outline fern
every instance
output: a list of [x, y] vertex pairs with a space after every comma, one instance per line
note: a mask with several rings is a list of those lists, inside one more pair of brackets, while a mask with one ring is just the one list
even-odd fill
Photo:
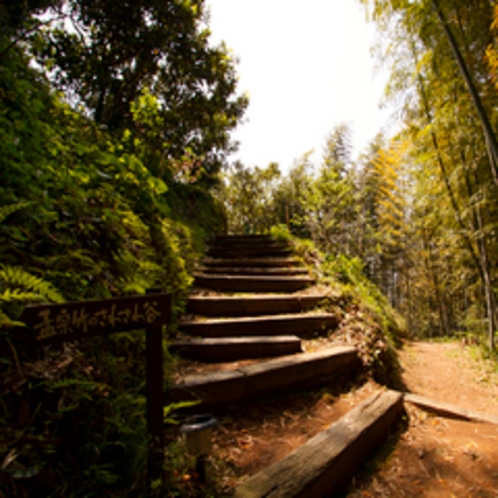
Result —
[[180, 409], [189, 408], [198, 405], [200, 402], [196, 400], [191, 401], [187, 401], [175, 402], [165, 406], [163, 408], [164, 423], [169, 424], [177, 425], [179, 422], [170, 415], [175, 411]]
[[42, 301], [47, 300], [53, 302], [63, 302], [64, 298], [52, 287], [52, 285], [44, 280], [33, 275], [19, 267], [5, 266], [0, 267], [0, 289], [3, 289], [0, 295], [0, 300], [5, 302], [20, 301], [24, 302], [29, 301]]
[[0, 328], [8, 328], [22, 324], [14, 320], [11, 316], [18, 316], [23, 303], [48, 301], [55, 302], [64, 302], [63, 297], [53, 288], [51, 284], [31, 274], [19, 267], [5, 266], [0, 266]]
[[15, 212], [28, 206], [33, 203], [31, 202], [19, 202], [17, 203], [16, 203], [4, 206], [0, 206], [0, 223], [4, 221], [7, 217]]
[[3, 291], [0, 295], [0, 300], [4, 302], [24, 302], [22, 303], [33, 302], [43, 300], [39, 294], [32, 292], [26, 292], [19, 289], [12, 289], [8, 288]]
[[0, 329], [5, 328], [9, 328], [23, 325], [21, 322], [13, 320], [5, 313], [0, 309]]

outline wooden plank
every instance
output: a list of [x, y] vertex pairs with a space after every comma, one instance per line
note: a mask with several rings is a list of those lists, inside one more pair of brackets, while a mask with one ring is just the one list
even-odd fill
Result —
[[440, 401], [409, 393], [404, 393], [404, 400], [418, 407], [444, 417], [460, 420], [498, 425], [498, 416], [467, 409]]
[[238, 401], [246, 397], [315, 383], [331, 377], [355, 373], [361, 366], [356, 349], [351, 347], [337, 347], [322, 351], [288, 356], [242, 367], [235, 370], [187, 376], [180, 382], [171, 386], [169, 396], [171, 401], [191, 400], [196, 399], [207, 405]]
[[19, 333], [23, 339], [40, 343], [52, 343], [69, 341], [97, 335], [102, 335], [139, 329], [146, 327], [168, 323], [170, 318], [171, 297], [167, 294], [159, 293], [101, 300], [26, 306], [20, 317], [20, 321], [24, 322], [29, 330], [20, 329]]
[[296, 313], [310, 310], [317, 306], [322, 300], [326, 299], [326, 295], [308, 295], [298, 296], [290, 294], [288, 295], [279, 296], [271, 295], [238, 297], [234, 296], [193, 296], [188, 299], [187, 306], [187, 311], [193, 314], [216, 317], [227, 317], [263, 315], [267, 315], [285, 313]]
[[248, 241], [255, 240], [262, 241], [275, 240], [268, 234], [219, 234], [214, 236], [213, 242], [215, 243], [218, 241], [224, 242], [225, 241]]
[[181, 382], [172, 385], [169, 390], [167, 402], [171, 402], [193, 400], [199, 400], [201, 405], [211, 405], [228, 403], [242, 399], [246, 397], [246, 382], [244, 372], [239, 369], [237, 370], [220, 371], [201, 375], [186, 376]]
[[236, 247], [232, 248], [228, 247], [216, 247], [208, 249], [206, 253], [207, 256], [218, 258], [256, 257], [277, 256], [281, 257], [290, 255], [293, 251], [290, 247], [282, 245], [264, 245], [252, 247], [248, 246], [242, 247]]
[[302, 352], [301, 341], [297, 336], [289, 335], [284, 336], [252, 337], [238, 337], [195, 339], [175, 341], [169, 345], [169, 350], [183, 357], [198, 361], [213, 362], [235, 361], [241, 359], [260, 358], [267, 357], [288, 355]]
[[301, 290], [313, 284], [314, 280], [309, 277], [297, 277], [289, 276], [285, 277], [243, 276], [219, 275], [194, 274], [196, 286], [221, 291], [246, 292], [291, 292]]
[[207, 267], [230, 267], [234, 266], [243, 267], [283, 267], [299, 265], [300, 263], [298, 259], [294, 257], [284, 257], [248, 258], [232, 258], [228, 259], [218, 258], [210, 258], [208, 257], [203, 260], [202, 264]]
[[285, 242], [278, 241], [273, 239], [247, 239], [245, 240], [227, 240], [223, 241], [217, 240], [212, 244], [211, 243], [210, 248], [221, 249], [256, 249], [264, 248], [268, 247], [273, 248], [290, 248], [289, 244]]
[[268, 335], [286, 335], [293, 334], [301, 336], [310, 336], [316, 333], [323, 333], [336, 328], [339, 322], [336, 315], [329, 313], [296, 313], [291, 314], [215, 319], [210, 319], [184, 322], [180, 322], [178, 327], [181, 332], [194, 336], [205, 337], [263, 336]]
[[311, 384], [336, 376], [357, 371], [361, 366], [356, 349], [352, 347], [337, 347], [320, 351], [284, 357], [263, 363], [258, 363], [246, 366], [243, 370], [245, 374], [246, 384], [246, 391], [248, 396], [274, 392], [283, 388], [300, 387]]
[[318, 434], [285, 458], [251, 477], [236, 489], [234, 498], [282, 498], [336, 496], [347, 483], [369, 455], [386, 437], [389, 432], [399, 420], [402, 413], [402, 394], [392, 391], [382, 391], [372, 396], [324, 431]]
[[198, 269], [200, 273], [239, 275], [256, 275], [279, 276], [308, 275], [308, 270], [303, 267], [237, 267], [233, 266], [219, 267], [210, 267], [206, 266]]

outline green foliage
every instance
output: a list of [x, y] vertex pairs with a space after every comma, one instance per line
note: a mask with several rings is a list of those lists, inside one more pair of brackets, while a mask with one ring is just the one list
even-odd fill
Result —
[[223, 163], [225, 154], [231, 150], [230, 134], [242, 116], [247, 105], [247, 98], [236, 95], [237, 79], [232, 58], [224, 45], [215, 47], [209, 44], [209, 30], [204, 27], [205, 9], [203, 0], [188, 2], [173, 0], [142, 0], [124, 5], [108, 0], [69, 0], [60, 8], [53, 9], [52, 16], [63, 18], [65, 22], [46, 26], [37, 37], [33, 46], [39, 62], [49, 69], [59, 88], [69, 93], [90, 111], [96, 123], [104, 125], [117, 134], [129, 129], [138, 141], [133, 146], [147, 148], [147, 167], [157, 176], [164, 179], [165, 160], [171, 165], [189, 151], [203, 162], [194, 161], [192, 174], [200, 181], [212, 182]]
[[[0, 29], [0, 160], [0, 350], [2, 397], [0, 424], [0, 496], [95, 496], [110, 495], [145, 496], [147, 437], [144, 400], [144, 339], [142, 333], [127, 333], [34, 351], [18, 341], [12, 329], [25, 303], [89, 299], [140, 293], [155, 287], [172, 294], [175, 315], [181, 312], [191, 284], [189, 273], [202, 253], [206, 239], [225, 228], [224, 210], [205, 187], [222, 162], [229, 142], [228, 134], [242, 111], [244, 100], [231, 100], [235, 87], [233, 67], [223, 50], [208, 49], [207, 36], [198, 32], [199, 21], [193, 2], [163, 2], [159, 7], [181, 13], [187, 25], [169, 23], [177, 29], [173, 38], [179, 42], [184, 27], [204, 62], [199, 74], [194, 71], [195, 52], [185, 63], [179, 60], [179, 81], [189, 85], [189, 96], [174, 109], [165, 110], [161, 92], [143, 75], [123, 109], [107, 95], [104, 112], [114, 114], [125, 108], [124, 125], [105, 127], [88, 117], [95, 102], [84, 87], [92, 81], [81, 81], [80, 97], [88, 107], [74, 109], [74, 95], [53, 92], [50, 81], [32, 65], [28, 51], [47, 55], [46, 63], [54, 63], [44, 50], [52, 43], [66, 63], [105, 86], [91, 68], [107, 68], [107, 62], [76, 57], [82, 40], [73, 39], [55, 22], [37, 27], [31, 13], [42, 13], [49, 2], [23, 2], [23, 11], [8, 21], [10, 38]], [[92, 24], [96, 13], [122, 16], [121, 5], [105, 1], [69, 3], [63, 8], [88, 9], [88, 17], [77, 21]], [[204, 88], [204, 78], [212, 78], [208, 93], [195, 100], [195, 85]], [[201, 125], [203, 138], [198, 144], [189, 129]], [[168, 375], [172, 362], [165, 351], [165, 370]], [[137, 15], [149, 16], [138, 4], [134, 8]], [[94, 25], [96, 37], [106, 23]], [[158, 77], [156, 83], [165, 91], [166, 82]], [[54, 76], [62, 67], [52, 66]], [[72, 78], [73, 90], [80, 84]], [[181, 58], [182, 46], [175, 53]]]
[[178, 420], [171, 416], [174, 412], [181, 409], [188, 408], [198, 405], [200, 401], [185, 401], [179, 402], [169, 404], [163, 408], [164, 419], [164, 423], [167, 424], [177, 425], [179, 423]]
[[44, 371], [32, 370], [29, 383], [23, 384], [17, 396], [29, 407], [27, 413], [8, 411], [6, 430], [1, 442], [1, 451], [13, 454], [12, 459], [3, 471], [4, 483], [8, 476], [16, 477], [19, 472], [30, 472], [29, 478], [16, 482], [15, 490], [29, 494], [36, 492], [43, 496], [56, 496], [65, 489], [71, 490], [71, 496], [91, 496], [99, 492], [126, 487], [131, 493], [143, 487], [143, 475], [148, 441], [145, 423], [145, 405], [142, 391], [144, 370], [143, 340], [128, 333], [127, 337], [96, 339], [94, 344], [86, 343], [80, 353], [69, 347], [63, 352], [48, 353], [36, 365]]
[[62, 302], [63, 298], [53, 287], [52, 285], [42, 279], [35, 276], [18, 267], [0, 266], [0, 329], [4, 327], [9, 327], [20, 324], [12, 318], [19, 315], [21, 306], [26, 303], [49, 301], [54, 302]]
[[271, 227], [270, 232], [271, 237], [277, 240], [284, 241], [289, 241], [293, 238], [288, 226], [284, 224], [278, 224], [280, 225], [273, 226]]
[[218, 197], [224, 204], [228, 219], [228, 229], [234, 233], [267, 233], [276, 220], [274, 210], [273, 196], [275, 188], [280, 178], [280, 171], [277, 163], [272, 163], [266, 168], [256, 167], [252, 169], [246, 168], [240, 163], [236, 163], [224, 176], [224, 184], [219, 188]]
[[358, 257], [350, 258], [342, 254], [335, 256], [327, 256], [322, 266], [325, 277], [332, 277], [335, 281], [339, 282], [343, 292], [351, 294], [356, 297], [371, 310], [383, 330], [392, 342], [397, 343], [400, 338], [403, 334], [406, 327], [403, 320], [400, 316], [392, 307], [389, 303], [386, 297], [372, 281], [368, 279], [364, 272], [364, 265]]

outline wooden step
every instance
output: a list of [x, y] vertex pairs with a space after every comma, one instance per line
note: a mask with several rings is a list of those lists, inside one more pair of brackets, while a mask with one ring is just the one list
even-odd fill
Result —
[[301, 341], [297, 336], [288, 335], [286, 336], [268, 336], [215, 338], [199, 339], [195, 339], [176, 341], [169, 345], [168, 349], [172, 352], [186, 358], [198, 361], [211, 362], [221, 362], [234, 361], [244, 359], [270, 357], [288, 355], [302, 352]]
[[420, 408], [444, 417], [468, 421], [498, 425], [498, 415], [480, 412], [460, 407], [440, 401], [409, 393], [404, 393], [404, 400]]
[[256, 258], [232, 258], [228, 259], [207, 257], [203, 261], [203, 266], [211, 268], [212, 267], [220, 268], [236, 266], [237, 267], [268, 267], [272, 268], [279, 267], [288, 267], [300, 265], [300, 261], [296, 258], [292, 257], [278, 257]]
[[210, 247], [221, 248], [254, 248], [275, 246], [284, 247], [290, 247], [290, 244], [288, 242], [269, 238], [249, 238], [247, 239], [215, 239], [210, 245]]
[[200, 400], [202, 405], [212, 405], [233, 402], [266, 394], [312, 385], [337, 376], [352, 376], [360, 370], [361, 364], [356, 349], [352, 347], [338, 347], [311, 353], [303, 353], [257, 363], [241, 367], [235, 370], [222, 371], [198, 375], [187, 376], [180, 382], [172, 385], [169, 390], [167, 402], [191, 400]]
[[223, 267], [213, 267], [206, 266], [199, 268], [198, 272], [205, 274], [216, 274], [239, 275], [252, 275], [275, 276], [287, 276], [308, 275], [308, 270], [303, 267], [229, 267], [231, 266]]
[[252, 248], [248, 247], [232, 248], [210, 248], [206, 253], [207, 256], [215, 258], [247, 258], [278, 257], [282, 257], [289, 256], [292, 252], [291, 248], [284, 246], [273, 246]]
[[188, 299], [187, 306], [187, 312], [193, 314], [214, 317], [244, 316], [265, 315], [288, 313], [297, 313], [310, 310], [316, 307], [327, 296], [321, 295], [308, 295], [298, 296], [290, 294], [277, 296], [273, 295], [263, 295], [242, 297], [228, 296], [193, 296]]
[[266, 241], [277, 240], [273, 238], [268, 234], [234, 234], [226, 235], [227, 234], [220, 235], [222, 234], [214, 236], [212, 243], [216, 243], [218, 242], [222, 243], [227, 242], [234, 242], [257, 241]]
[[313, 284], [314, 280], [309, 277], [297, 276], [274, 276], [270, 277], [264, 276], [242, 276], [222, 275], [194, 274], [195, 279], [194, 283], [198, 287], [206, 288], [222, 292], [224, 291], [235, 292], [293, 292], [301, 290]]
[[382, 391], [373, 395], [328, 428], [315, 436], [288, 456], [271, 466], [256, 474], [237, 487], [234, 498], [302, 498], [332, 496], [337, 496], [368, 457], [395, 427], [400, 420], [403, 412], [402, 395], [394, 391]]
[[294, 334], [302, 337], [310, 337], [316, 334], [323, 334], [332, 329], [336, 328], [339, 321], [335, 315], [328, 313], [299, 313], [295, 314], [274, 315], [225, 319], [214, 319], [179, 322], [179, 331], [192, 336], [203, 337], [265, 336]]

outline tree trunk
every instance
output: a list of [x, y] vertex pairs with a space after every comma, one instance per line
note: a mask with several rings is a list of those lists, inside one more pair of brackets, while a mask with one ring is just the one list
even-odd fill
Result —
[[[484, 235], [483, 234], [483, 225], [481, 209], [479, 205], [471, 208], [473, 226], [473, 231], [480, 233], [477, 242], [482, 271], [482, 279], [484, 290], [488, 320], [488, 331], [489, 345], [490, 349], [494, 349], [494, 335], [496, 327], [494, 300], [490, 270], [489, 258]], [[464, 169], [466, 186], [469, 199], [473, 198], [474, 194], [474, 190], [467, 165], [467, 161], [462, 150], [461, 155]], [[480, 183], [476, 179], [476, 184]]]
[[[466, 228], [464, 222], [460, 213], [460, 209], [453, 191], [442, 155], [441, 156], [438, 140], [435, 132], [431, 129], [431, 135], [442, 177], [444, 181], [456, 218], [461, 229], [465, 244], [479, 273], [482, 284], [488, 319], [488, 330], [490, 347], [494, 349], [494, 335], [495, 319], [493, 301], [494, 301], [492, 291], [489, 270], [484, 267], [482, 258], [477, 255], [475, 250], [469, 237], [466, 233]], [[432, 116], [430, 110], [424, 83], [421, 76], [418, 75], [419, 90], [420, 90], [428, 123], [432, 124]], [[414, 59], [417, 63], [417, 59], [414, 47], [412, 47]]]
[[432, 4], [439, 19], [452, 50], [453, 54], [465, 81], [467, 88], [472, 99], [482, 125], [487, 145], [487, 150], [494, 182], [498, 186], [498, 142], [483, 105], [479, 94], [463, 57], [459, 49], [457, 42], [445, 17], [439, 5], [438, 0], [432, 0]]

